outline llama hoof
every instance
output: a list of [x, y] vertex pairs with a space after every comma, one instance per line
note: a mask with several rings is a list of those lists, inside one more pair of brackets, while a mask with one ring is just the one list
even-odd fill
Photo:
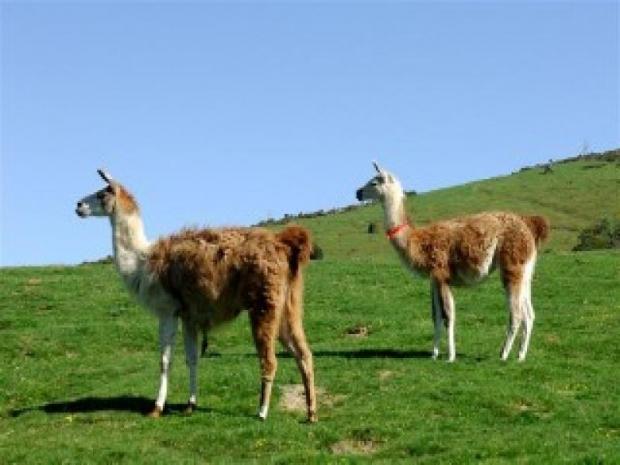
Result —
[[431, 358], [434, 360], [437, 360], [439, 356], [439, 352], [437, 351], [433, 351], [432, 356], [431, 354]]
[[153, 418], [160, 418], [163, 412], [161, 408], [160, 407], [156, 405], [148, 414], [148, 417]]
[[260, 407], [257, 415], [258, 417], [261, 421], [265, 421], [267, 419], [268, 413], [269, 408], [268, 405], [265, 405]]
[[317, 423], [318, 421], [318, 417], [316, 413], [317, 412], [310, 412], [308, 415], [307, 422], [310, 423]]
[[188, 403], [185, 408], [184, 407], [183, 414], [186, 416], [191, 416], [196, 409], [197, 409], [197, 405], [196, 404], [192, 402], [188, 402]]

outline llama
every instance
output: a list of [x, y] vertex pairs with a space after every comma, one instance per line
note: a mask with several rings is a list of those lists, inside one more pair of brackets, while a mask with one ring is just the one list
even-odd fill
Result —
[[266, 420], [277, 364], [275, 349], [277, 337], [294, 356], [304, 383], [308, 422], [317, 421], [312, 354], [308, 346], [302, 324], [303, 279], [302, 268], [309, 260], [312, 247], [309, 233], [301, 227], [291, 226], [276, 234], [262, 228], [186, 229], [152, 243], [146, 239], [138, 205], [131, 194], [102, 170], [97, 171], [108, 186], [78, 201], [76, 211], [80, 217], [107, 216], [111, 221], [115, 265], [126, 286], [142, 305], [154, 313], [159, 320], [160, 362], [160, 382], [157, 398], [150, 417], [158, 417], [164, 412], [174, 344], [179, 318], [182, 323], [186, 361], [189, 371], [189, 399], [185, 411], [189, 414], [196, 409], [197, 401], [198, 334], [236, 317], [243, 309], [248, 311], [253, 337], [260, 362], [261, 390], [258, 417]]
[[506, 339], [500, 354], [502, 360], [506, 360], [510, 352], [519, 327], [523, 324], [523, 335], [518, 357], [520, 362], [526, 358], [535, 316], [531, 298], [531, 283], [538, 249], [549, 233], [549, 222], [541, 216], [523, 216], [508, 212], [486, 212], [434, 223], [426, 227], [415, 227], [408, 219], [404, 207], [405, 195], [400, 183], [395, 176], [373, 163], [378, 174], [355, 192], [358, 200], [377, 200], [382, 203], [387, 236], [403, 262], [411, 271], [431, 279], [431, 315], [434, 325], [434, 339], [432, 357], [438, 358], [442, 319], [447, 329], [448, 343], [448, 361], [454, 362], [456, 354], [454, 337], [455, 315], [455, 305], [450, 286], [471, 286], [481, 281], [498, 266], [507, 298], [509, 319]]

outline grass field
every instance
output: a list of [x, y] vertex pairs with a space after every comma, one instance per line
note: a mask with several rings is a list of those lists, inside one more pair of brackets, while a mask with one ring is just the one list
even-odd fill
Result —
[[[301, 381], [293, 360], [281, 353], [271, 413], [264, 424], [255, 419], [260, 376], [246, 317], [213, 333], [208, 357], [200, 360], [200, 408], [191, 418], [180, 414], [187, 392], [181, 340], [177, 345], [167, 415], [156, 421], [142, 415], [151, 407], [158, 383], [157, 321], [131, 301], [111, 265], [0, 269], [0, 463], [313, 463], [578, 463], [585, 464], [620, 463], [620, 392], [618, 388], [620, 349], [620, 252], [570, 252], [578, 228], [603, 215], [617, 215], [618, 204], [611, 201], [619, 186], [620, 168], [613, 162], [592, 170], [577, 162], [559, 166], [550, 177], [533, 171], [413, 197], [410, 208], [422, 221], [461, 212], [503, 207], [548, 214], [556, 227], [553, 239], [539, 258], [533, 289], [537, 318], [527, 362], [517, 363], [515, 349], [508, 363], [498, 360], [507, 316], [497, 274], [475, 289], [457, 289], [457, 363], [430, 360], [432, 335], [427, 281], [411, 277], [399, 264], [382, 236], [365, 234], [366, 222], [381, 220], [375, 205], [336, 216], [305, 220], [322, 245], [327, 257], [308, 266], [305, 327], [314, 353], [319, 394], [319, 424], [307, 425], [303, 408], [298, 410], [294, 391]], [[562, 186], [590, 197], [591, 205], [561, 190]], [[509, 205], [510, 193], [523, 193]]]

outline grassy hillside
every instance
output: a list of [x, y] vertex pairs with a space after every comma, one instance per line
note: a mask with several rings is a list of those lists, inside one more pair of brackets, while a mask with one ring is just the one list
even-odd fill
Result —
[[0, 269], [0, 464], [275, 463], [326, 463], [593, 464], [620, 463], [620, 391], [617, 387], [620, 355], [620, 251], [570, 252], [579, 231], [604, 216], [619, 217], [620, 167], [616, 161], [579, 160], [556, 165], [551, 175], [537, 169], [408, 198], [410, 211], [417, 223], [489, 209], [507, 209], [548, 215], [554, 227], [552, 239], [538, 261], [533, 290], [537, 318], [527, 361], [515, 361], [518, 345], [507, 363], [498, 361], [507, 319], [504, 299], [497, 275], [476, 288], [455, 290], [457, 363], [430, 360], [431, 330], [428, 283], [405, 272], [382, 234], [366, 234], [367, 223], [382, 221], [379, 206], [372, 205], [335, 215], [299, 220], [312, 229], [325, 254], [325, 260], [310, 263], [306, 276], [306, 331], [314, 353], [319, 405], [319, 424], [304, 424], [303, 400], [296, 394], [300, 378], [293, 359], [281, 353], [270, 417], [264, 424], [254, 418], [259, 388], [259, 372], [246, 316], [212, 334], [209, 356], [201, 361], [199, 371], [199, 410], [189, 418], [180, 413], [187, 394], [182, 338], [178, 338], [171, 381], [168, 414], [156, 421], [146, 417], [158, 385], [157, 321], [131, 300], [110, 264]]
[[[528, 361], [519, 365], [514, 354], [506, 364], [497, 359], [507, 320], [503, 298], [497, 278], [475, 289], [457, 291], [457, 363], [430, 360], [431, 332], [426, 282], [411, 279], [398, 264], [363, 262], [314, 262], [307, 271], [306, 328], [315, 356], [320, 422], [314, 426], [303, 423], [304, 412], [286, 404], [286, 392], [301, 381], [292, 358], [281, 356], [270, 418], [264, 424], [254, 418], [259, 386], [258, 369], [246, 317], [213, 334], [211, 355], [200, 362], [200, 410], [189, 418], [179, 414], [187, 393], [181, 341], [177, 345], [170, 392], [171, 411], [156, 421], [142, 416], [151, 405], [158, 381], [156, 321], [130, 300], [109, 264], [67, 268], [34, 268], [3, 270], [0, 291], [0, 352], [3, 363], [0, 377], [0, 464], [55, 463], [310, 463], [618, 463], [620, 459], [620, 392], [617, 388], [620, 330], [620, 254], [591, 252], [578, 254], [546, 254], [541, 258], [534, 286], [537, 320]], [[367, 327], [368, 335], [350, 335], [359, 327]]]
[[[557, 251], [571, 250], [577, 242], [578, 233], [604, 216], [620, 219], [620, 152], [617, 156], [606, 161], [588, 158], [554, 165], [552, 174], [544, 174], [541, 168], [528, 169], [511, 175], [494, 178], [408, 197], [407, 209], [415, 224], [423, 225], [433, 221], [488, 210], [511, 210], [526, 214], [543, 214], [551, 220], [552, 236], [545, 248]], [[353, 259], [371, 256], [379, 260], [394, 260], [394, 254], [382, 233], [382, 211], [380, 205], [369, 205], [348, 212], [295, 221], [308, 227], [314, 232], [316, 240], [325, 251], [326, 259]], [[379, 234], [366, 234], [369, 222], [376, 222], [379, 226]]]

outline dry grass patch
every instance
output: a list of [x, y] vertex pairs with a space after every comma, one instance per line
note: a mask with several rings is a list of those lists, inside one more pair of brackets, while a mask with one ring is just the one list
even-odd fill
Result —
[[391, 370], [381, 370], [378, 372], [378, 376], [380, 380], [381, 381], [386, 381], [395, 376], [395, 372]]
[[378, 447], [377, 443], [371, 440], [355, 440], [345, 439], [347, 440], [342, 440], [330, 446], [330, 449], [333, 454], [340, 455], [370, 455], [376, 452]]
[[551, 418], [554, 414], [542, 405], [535, 404], [531, 402], [525, 400], [521, 400], [511, 403], [508, 408], [510, 416], [519, 415], [527, 415], [541, 420], [545, 420]]
[[[288, 384], [280, 386], [281, 395], [280, 396], [279, 407], [284, 410], [290, 412], [306, 412], [305, 390], [302, 384]], [[319, 407], [325, 407], [330, 408], [343, 402], [347, 396], [343, 395], [330, 395], [323, 388], [316, 386], [316, 392], [317, 400]]]
[[363, 338], [368, 337], [370, 330], [368, 326], [362, 325], [355, 325], [355, 326], [348, 328], [345, 333], [348, 336], [352, 337]]

